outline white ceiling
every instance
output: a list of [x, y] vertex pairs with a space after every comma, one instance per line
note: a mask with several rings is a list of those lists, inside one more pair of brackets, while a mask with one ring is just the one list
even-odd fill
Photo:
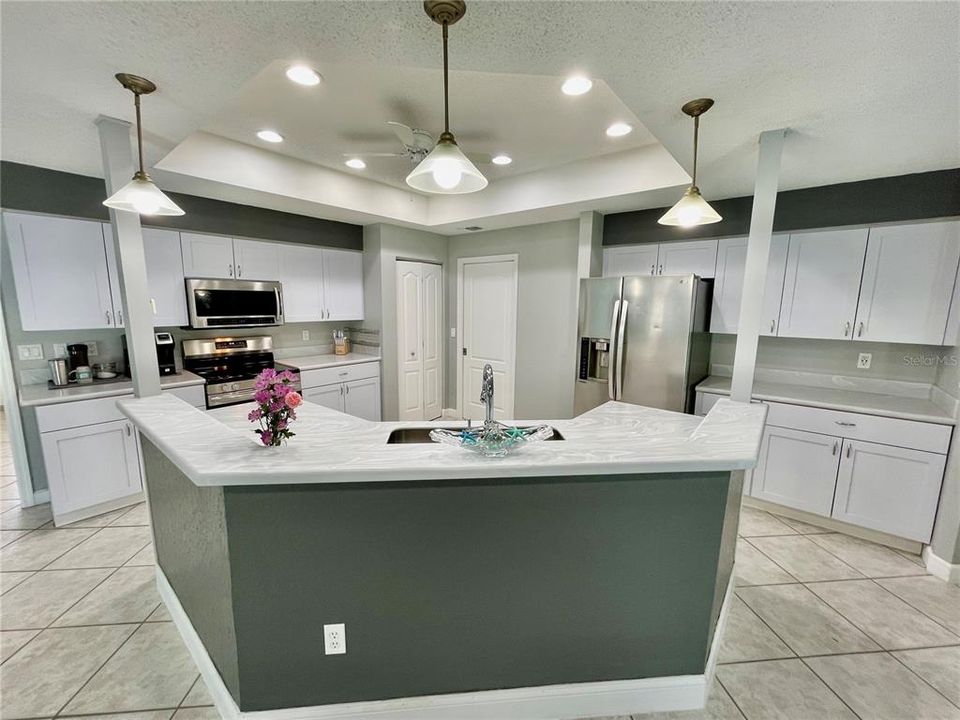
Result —
[[[523, 82], [547, 81], [578, 69], [598, 78], [686, 169], [690, 166], [690, 122], [678, 110], [683, 101], [708, 94], [718, 101], [702, 124], [701, 187], [708, 199], [748, 194], [752, 189], [756, 138], [762, 130], [789, 126], [780, 187], [791, 188], [960, 166], [960, 3], [948, 2], [472, 2], [464, 19], [451, 30], [451, 67], [457, 84], [469, 73], [502, 77], [511, 90], [494, 101], [479, 96], [483, 124], [454, 112], [454, 129], [487, 134], [492, 143], [519, 136], [520, 130], [491, 125], [490, 118], [508, 114], [531, 136], [542, 135], [545, 154], [555, 120], [522, 94]], [[130, 118], [130, 98], [111, 78], [119, 70], [144, 74], [161, 88], [144, 102], [149, 161], [154, 164], [197, 131], [246, 132], [246, 127], [223, 128], [224, 113], [279, 60], [381, 69], [358, 77], [358, 84], [424, 68], [435, 78], [439, 60], [438, 31], [422, 12], [421, 2], [15, 2], [0, 2], [2, 81], [0, 88], [0, 154], [4, 159], [99, 176], [101, 162], [93, 120], [100, 114]], [[399, 119], [436, 128], [439, 94], [422, 90]], [[404, 109], [405, 93], [367, 98], [356, 131], [367, 148], [371, 107], [381, 114]], [[662, 205], [663, 193], [649, 186], [646, 192], [613, 194], [593, 204], [600, 209]], [[541, 168], [526, 175], [529, 195], [551, 166], [539, 146], [526, 169], [524, 152], [504, 147], [518, 159], [512, 172]], [[343, 134], [351, 113], [335, 114], [336, 122], [318, 112], [316, 136]], [[224, 180], [179, 177], [200, 194], [225, 194]], [[247, 188], [251, 201], [268, 206], [280, 206], [284, 198]], [[329, 148], [320, 141], [299, 158], [329, 163]], [[296, 142], [312, 143], [303, 115], [297, 114]], [[304, 201], [301, 212], [329, 216], [327, 208]], [[683, 182], [666, 167], [661, 188]], [[390, 170], [370, 167], [373, 175], [389, 181]], [[575, 161], [574, 150], [556, 142], [569, 155], [554, 162]], [[596, 111], [600, 131], [607, 121]]]

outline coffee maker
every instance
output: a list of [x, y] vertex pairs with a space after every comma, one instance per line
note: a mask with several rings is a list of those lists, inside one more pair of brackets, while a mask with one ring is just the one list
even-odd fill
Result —
[[[175, 342], [171, 333], [167, 332], [156, 332], [154, 336], [158, 362], [159, 374], [162, 376], [176, 374], [175, 349]], [[132, 376], [126, 340], [124, 335], [123, 342], [124, 374], [128, 377]]]
[[89, 365], [88, 356], [88, 347], [85, 343], [67, 344], [67, 350], [69, 370], [71, 371], [75, 370], [79, 367]]

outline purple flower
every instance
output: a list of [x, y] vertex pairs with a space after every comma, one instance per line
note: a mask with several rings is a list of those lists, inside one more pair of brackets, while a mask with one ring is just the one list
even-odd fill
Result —
[[256, 421], [263, 417], [263, 411], [259, 408], [252, 410], [248, 415], [248, 420], [252, 421]]
[[264, 405], [270, 402], [271, 398], [271, 394], [269, 390], [258, 390], [254, 396], [254, 400], [259, 404]]
[[261, 431], [261, 441], [263, 445], [269, 446], [273, 439], [273, 433], [269, 431]]

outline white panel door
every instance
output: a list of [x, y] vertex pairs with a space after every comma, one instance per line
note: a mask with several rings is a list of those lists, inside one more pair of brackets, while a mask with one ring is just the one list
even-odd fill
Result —
[[659, 243], [657, 274], [662, 275], [676, 275], [695, 274], [702, 278], [713, 278], [715, 274], [718, 244], [717, 240]]
[[852, 230], [820, 231], [790, 235], [788, 254], [779, 323], [778, 336], [832, 339], [852, 338], [867, 241], [867, 229]]
[[303, 398], [307, 401], [313, 403], [342, 412], [344, 412], [344, 404], [345, 388], [340, 382], [336, 384], [328, 385], [306, 389], [302, 393]]
[[280, 277], [279, 254], [279, 243], [241, 239], [233, 239], [233, 248], [236, 278], [253, 280], [276, 281]]
[[152, 228], [142, 228], [145, 255], [148, 287], [154, 326], [183, 326], [189, 323], [186, 298], [180, 239], [177, 231]]
[[[710, 332], [735, 334], [738, 330], [739, 316], [741, 306], [748, 237], [739, 237], [719, 240], [710, 328]], [[772, 238], [766, 278], [760, 331], [762, 335], [776, 335], [788, 248], [788, 235], [774, 235]]]
[[422, 316], [421, 324], [423, 371], [423, 419], [432, 420], [441, 417], [443, 400], [443, 338], [442, 315], [443, 299], [442, 266], [433, 264], [422, 264], [421, 298]]
[[764, 430], [758, 462], [753, 476], [751, 492], [752, 496], [775, 503], [825, 516], [830, 516], [840, 458], [841, 438], [770, 426]]
[[832, 516], [837, 519], [925, 543], [930, 540], [939, 498], [946, 457], [945, 455], [845, 439], [840, 467]]
[[184, 273], [187, 278], [234, 278], [235, 272], [233, 246], [233, 239], [229, 237], [181, 232], [181, 247]]
[[400, 420], [424, 420], [423, 341], [422, 280], [423, 264], [417, 262], [397, 261], [397, 310], [398, 374], [398, 408]]
[[856, 320], [855, 338], [861, 340], [939, 345], [943, 343], [960, 257], [960, 222], [952, 221], [870, 228]]
[[345, 392], [344, 397], [344, 411], [349, 415], [376, 422], [380, 422], [380, 387], [379, 378], [368, 378], [344, 383]]
[[316, 247], [281, 243], [278, 247], [279, 261], [279, 278], [281, 282], [284, 307], [284, 317], [286, 322], [315, 322], [323, 319], [323, 249]]
[[110, 281], [106, 259], [104, 238], [100, 222], [4, 212], [4, 231], [7, 236], [23, 331], [105, 328], [114, 326]]
[[326, 319], [335, 321], [360, 320], [364, 319], [362, 252], [323, 249], [324, 304]]
[[461, 260], [461, 318], [459, 334], [461, 341], [461, 377], [459, 385], [463, 417], [478, 420], [485, 419], [485, 406], [480, 400], [483, 367], [488, 363], [493, 367], [495, 390], [494, 418], [500, 420], [513, 419], [517, 299], [517, 259], [479, 258]]
[[136, 436], [131, 423], [125, 419], [111, 422], [56, 431], [41, 434], [41, 443], [51, 496], [52, 509], [55, 517], [139, 493], [142, 489], [139, 457]]
[[656, 273], [658, 257], [658, 244], [652, 244], [605, 248], [603, 254], [602, 277], [612, 277], [624, 275], [652, 275]]

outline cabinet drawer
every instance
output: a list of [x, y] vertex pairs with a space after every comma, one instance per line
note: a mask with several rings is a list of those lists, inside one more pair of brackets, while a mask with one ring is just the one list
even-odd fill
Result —
[[191, 386], [163, 389], [162, 394], [171, 394], [176, 396], [193, 406], [199, 408], [206, 408], [206, 403], [204, 385], [196, 385]]
[[[334, 367], [301, 371], [301, 382], [304, 389], [325, 385], [369, 378], [378, 378], [380, 374], [380, 362], [368, 362], [367, 363], [351, 364]], [[295, 364], [295, 360], [290, 360], [291, 364]]]
[[117, 401], [130, 396], [121, 395], [94, 399], [42, 406], [36, 408], [36, 415], [38, 428], [41, 433], [70, 428], [127, 419], [116, 406]]
[[952, 428], [950, 426], [803, 406], [770, 402], [767, 419], [767, 425], [806, 431], [944, 454], [948, 451]]

